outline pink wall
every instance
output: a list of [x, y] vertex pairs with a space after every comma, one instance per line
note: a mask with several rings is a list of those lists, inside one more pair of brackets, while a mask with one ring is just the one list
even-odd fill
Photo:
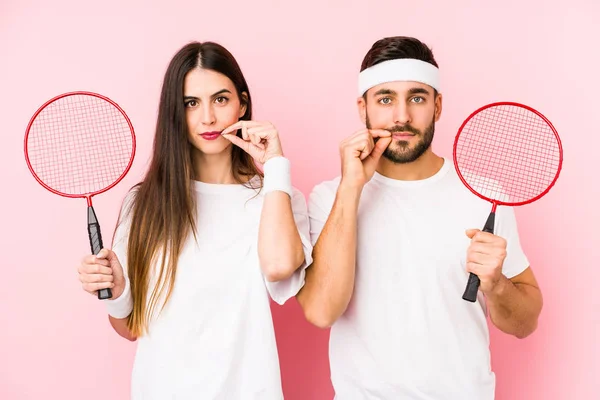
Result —
[[[523, 243], [542, 286], [546, 303], [537, 333], [522, 342], [492, 331], [493, 360], [498, 379], [498, 400], [600, 399], [600, 321], [599, 264], [597, 255], [600, 193], [597, 171], [599, 80], [597, 76], [600, 8], [595, 0], [570, 0], [568, 4], [544, 1], [505, 1], [486, 6], [476, 1], [340, 1], [336, 2], [230, 1], [164, 1], [152, 6], [149, 1], [3, 0], [0, 4], [0, 103], [3, 143], [0, 157], [3, 186], [0, 212], [3, 283], [0, 292], [0, 398], [10, 400], [39, 399], [127, 399], [134, 345], [118, 338], [108, 326], [102, 304], [81, 290], [75, 273], [80, 256], [88, 251], [84, 202], [50, 195], [33, 180], [22, 157], [22, 143], [25, 127], [33, 111], [51, 96], [74, 89], [102, 92], [120, 103], [132, 118], [138, 134], [138, 154], [130, 174], [114, 190], [97, 198], [94, 203], [104, 228], [104, 237], [110, 237], [122, 195], [141, 177], [148, 160], [161, 80], [168, 60], [177, 49], [189, 40], [214, 40], [226, 45], [237, 57], [250, 84], [258, 118], [272, 120], [280, 130], [287, 155], [293, 160], [295, 184], [307, 194], [314, 184], [339, 172], [337, 146], [341, 139], [361, 127], [355, 109], [356, 74], [363, 56], [373, 41], [385, 35], [414, 35], [432, 45], [443, 74], [445, 105], [434, 145], [438, 153], [451, 157], [451, 142], [462, 119], [478, 106], [497, 100], [519, 101], [539, 108], [560, 131], [566, 151], [563, 174], [556, 187], [540, 202], [517, 210]], [[327, 357], [327, 334], [305, 323], [294, 300], [274, 310], [287, 400], [328, 400], [332, 398]]]

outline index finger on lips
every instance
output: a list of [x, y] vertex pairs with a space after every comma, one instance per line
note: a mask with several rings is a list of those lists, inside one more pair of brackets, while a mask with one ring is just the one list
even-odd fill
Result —
[[383, 129], [368, 129], [369, 133], [374, 137], [390, 137], [391, 135], [392, 134], [388, 131]]
[[225, 128], [221, 133], [223, 135], [229, 134], [234, 131], [241, 128], [244, 121], [239, 121]]

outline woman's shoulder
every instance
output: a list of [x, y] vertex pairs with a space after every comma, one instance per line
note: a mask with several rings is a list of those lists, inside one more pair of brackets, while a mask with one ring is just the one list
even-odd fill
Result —
[[122, 209], [130, 209], [134, 202], [140, 190], [140, 188], [142, 183], [138, 183], [129, 189], [126, 193], [123, 199], [122, 204]]

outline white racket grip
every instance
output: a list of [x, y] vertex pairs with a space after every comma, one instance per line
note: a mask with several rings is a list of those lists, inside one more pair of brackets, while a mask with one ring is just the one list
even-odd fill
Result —
[[130, 288], [130, 283], [128, 278], [126, 276], [125, 281], [125, 287], [123, 292], [118, 298], [114, 299], [107, 299], [103, 300], [105, 303], [106, 309], [109, 315], [117, 319], [123, 319], [129, 316], [133, 309], [133, 301]]
[[293, 191], [291, 179], [291, 164], [289, 160], [281, 155], [267, 160], [264, 166], [264, 177], [263, 190], [265, 195], [273, 191], [282, 191], [288, 194], [291, 198], [293, 195]]

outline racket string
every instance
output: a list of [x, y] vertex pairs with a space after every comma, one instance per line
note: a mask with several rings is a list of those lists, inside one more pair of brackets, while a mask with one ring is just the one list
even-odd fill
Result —
[[483, 110], [472, 117], [463, 128], [457, 140], [456, 147], [457, 165], [466, 182], [475, 190], [490, 199], [516, 203], [527, 201], [543, 193], [554, 180], [560, 165], [560, 147], [555, 133], [545, 120], [533, 112], [521, 107], [511, 106], [495, 106]]
[[49, 104], [38, 114], [29, 131], [27, 149], [30, 164], [40, 180], [53, 189], [66, 194], [80, 194], [96, 192], [108, 187], [120, 177], [129, 165], [133, 151], [133, 138], [130, 126], [124, 115], [110, 103], [94, 96], [81, 95], [63, 97]]

